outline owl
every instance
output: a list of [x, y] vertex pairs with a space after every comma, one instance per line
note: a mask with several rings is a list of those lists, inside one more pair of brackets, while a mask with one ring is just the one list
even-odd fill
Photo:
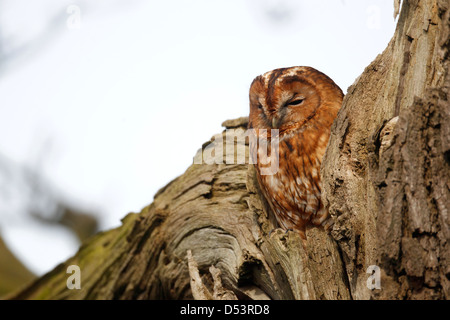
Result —
[[[341, 89], [326, 75], [311, 67], [292, 67], [276, 69], [265, 73], [253, 79], [249, 92], [250, 110], [248, 127], [256, 138], [250, 144], [250, 151], [261, 191], [269, 204], [280, 227], [286, 230], [298, 231], [305, 245], [306, 241], [306, 228], [310, 226], [326, 226], [329, 222], [327, 210], [321, 201], [320, 166], [329, 139], [331, 126], [341, 106], [344, 95]], [[276, 170], [266, 170], [273, 166], [276, 158]]]

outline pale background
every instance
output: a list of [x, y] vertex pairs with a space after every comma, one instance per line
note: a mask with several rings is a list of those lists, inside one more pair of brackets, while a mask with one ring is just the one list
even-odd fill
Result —
[[[97, 214], [103, 230], [118, 226], [121, 218], [131, 211], [137, 212], [151, 202], [156, 191], [185, 170], [191, 163], [197, 149], [214, 134], [220, 132], [222, 120], [248, 115], [248, 87], [255, 76], [275, 68], [302, 65], [312, 66], [330, 76], [345, 92], [364, 69], [387, 45], [394, 32], [393, 0], [323, 0], [319, 1], [281, 0], [170, 0], [166, 1], [114, 0], [65, 1], [61, 0], [0, 0], [0, 155], [6, 169], [0, 177], [0, 233], [10, 248], [33, 272], [40, 275], [75, 253], [79, 245], [75, 237], [63, 227], [40, 224], [25, 214], [28, 205], [20, 185], [24, 183], [21, 174], [24, 167], [39, 173], [57, 196]], [[51, 206], [51, 200], [40, 204]]]

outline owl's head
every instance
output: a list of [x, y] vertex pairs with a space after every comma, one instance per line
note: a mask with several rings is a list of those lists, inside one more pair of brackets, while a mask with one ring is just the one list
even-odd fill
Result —
[[322, 117], [327, 117], [328, 113], [330, 118], [334, 119], [342, 103], [343, 94], [340, 88], [326, 75], [310, 67], [293, 67], [289, 68], [282, 68], [267, 72], [255, 78], [251, 85], [249, 97], [250, 99], [249, 129], [278, 129], [281, 136], [305, 126], [315, 118]]

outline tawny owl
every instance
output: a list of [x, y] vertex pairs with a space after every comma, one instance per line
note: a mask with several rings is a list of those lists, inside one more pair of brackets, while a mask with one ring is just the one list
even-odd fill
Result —
[[[260, 188], [276, 217], [278, 224], [285, 230], [293, 230], [299, 232], [302, 239], [306, 242], [306, 227], [324, 225], [329, 215], [321, 200], [320, 171], [321, 162], [330, 136], [330, 128], [342, 104], [343, 92], [328, 76], [310, 67], [293, 67], [277, 69], [256, 77], [251, 84], [250, 93], [250, 106], [249, 127], [258, 139], [258, 143], [251, 143], [252, 160], [255, 165]], [[277, 153], [277, 169], [263, 171], [275, 163], [271, 152]]]

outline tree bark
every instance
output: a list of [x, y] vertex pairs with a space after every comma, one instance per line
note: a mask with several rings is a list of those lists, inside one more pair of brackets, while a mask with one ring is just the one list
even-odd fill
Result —
[[[233, 149], [243, 150], [248, 160], [248, 142], [245, 135], [247, 118], [224, 122], [226, 130], [206, 143], [194, 158], [210, 164], [194, 164], [182, 175], [160, 190], [155, 196], [153, 202], [139, 213], [130, 213], [122, 221], [122, 227], [97, 234], [83, 245], [76, 255], [36, 281], [14, 297], [18, 299], [341, 299], [448, 299], [450, 271], [449, 257], [450, 120], [449, 85], [449, 1], [431, 0], [403, 2], [395, 35], [384, 52], [377, 57], [349, 89], [335, 123], [322, 166], [322, 196], [331, 213], [334, 223], [331, 234], [316, 228], [307, 230], [307, 246], [303, 247], [300, 237], [295, 233], [278, 230], [273, 215], [258, 189], [253, 166], [241, 160]], [[81, 272], [81, 290], [68, 290], [68, 265], [79, 265]], [[381, 274], [381, 289], [371, 288], [368, 283], [370, 266], [377, 266]], [[223, 145], [227, 151], [223, 155], [216, 153]], [[233, 153], [233, 162], [225, 157]]]
[[[355, 83], [349, 89], [333, 128], [323, 167], [324, 192], [323, 196], [335, 221], [333, 237], [341, 248], [352, 295], [356, 299], [402, 299], [449, 298], [450, 259], [449, 240], [450, 177], [449, 162], [450, 141], [449, 62], [449, 1], [404, 1], [395, 34], [385, 51], [374, 60]], [[367, 291], [365, 272], [370, 265], [380, 266], [382, 290]]]

